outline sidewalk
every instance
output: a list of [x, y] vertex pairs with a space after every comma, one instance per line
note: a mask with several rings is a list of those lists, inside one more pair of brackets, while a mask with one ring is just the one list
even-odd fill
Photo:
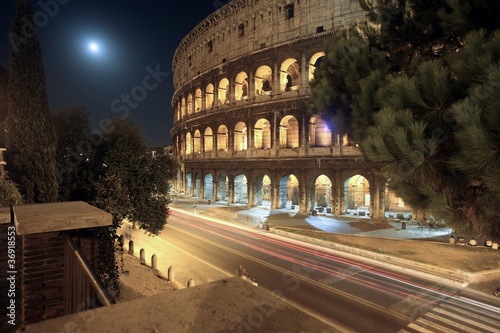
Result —
[[352, 234], [361, 234], [372, 237], [406, 239], [421, 239], [448, 242], [452, 230], [448, 228], [436, 228], [420, 227], [416, 224], [406, 222], [404, 228], [402, 221], [395, 219], [380, 220], [372, 219], [366, 216], [343, 215], [335, 218], [332, 214], [322, 214], [315, 216], [303, 214], [291, 209], [279, 209], [273, 210], [257, 207], [248, 209], [246, 206], [215, 203], [208, 204], [207, 200], [193, 198], [175, 197], [170, 206], [173, 210], [180, 209], [194, 213], [194, 208], [196, 204], [196, 213], [220, 219], [229, 222], [240, 224], [257, 229], [260, 221], [267, 222], [270, 227], [288, 227], [320, 230], [333, 233]]

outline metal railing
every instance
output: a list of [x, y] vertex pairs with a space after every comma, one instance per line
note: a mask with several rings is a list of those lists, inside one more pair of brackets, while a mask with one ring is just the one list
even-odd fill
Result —
[[114, 304], [114, 301], [100, 279], [95, 272], [85, 257], [80, 249], [70, 237], [66, 234], [65, 259], [65, 283], [64, 306], [66, 314], [74, 313], [99, 307]]

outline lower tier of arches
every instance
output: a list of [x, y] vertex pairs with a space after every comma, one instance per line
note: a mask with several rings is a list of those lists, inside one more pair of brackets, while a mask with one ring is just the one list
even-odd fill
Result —
[[231, 204], [239, 204], [249, 207], [259, 206], [270, 209], [288, 208], [303, 213], [313, 213], [320, 212], [329, 213], [337, 216], [355, 212], [360, 215], [365, 214], [373, 218], [384, 218], [387, 212], [396, 213], [398, 217], [411, 218], [423, 220], [423, 214], [415, 211], [401, 200], [387, 185], [386, 179], [375, 174], [361, 158], [315, 158], [267, 160], [247, 160], [201, 161], [181, 163], [177, 179], [173, 186], [176, 191], [192, 197]]

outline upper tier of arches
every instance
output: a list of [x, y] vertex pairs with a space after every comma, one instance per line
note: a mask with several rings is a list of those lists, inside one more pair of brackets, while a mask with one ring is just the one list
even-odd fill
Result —
[[[177, 122], [184, 118], [202, 111], [208, 110], [235, 102], [246, 101], [249, 97], [262, 96], [268, 96], [278, 93], [284, 93], [292, 91], [299, 91], [308, 87], [309, 82], [313, 79], [315, 70], [318, 66], [324, 56], [324, 52], [320, 51], [313, 53], [307, 60], [305, 54], [301, 54], [303, 59], [297, 59], [293, 57], [289, 57], [278, 63], [262, 64], [254, 69], [240, 70], [233, 75], [229, 73], [212, 79], [206, 82], [201, 82], [193, 88], [186, 89], [184, 92], [177, 94], [174, 104], [174, 110], [175, 114], [174, 119]], [[299, 65], [300, 61], [304, 64]], [[277, 69], [273, 71], [273, 67]]]

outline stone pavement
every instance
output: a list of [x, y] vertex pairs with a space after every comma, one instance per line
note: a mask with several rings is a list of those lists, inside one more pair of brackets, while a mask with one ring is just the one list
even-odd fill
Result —
[[271, 210], [258, 207], [250, 208], [240, 205], [231, 205], [216, 203], [208, 204], [207, 200], [179, 197], [175, 197], [170, 206], [173, 210], [178, 209], [188, 212], [195, 213], [194, 205], [196, 205], [196, 214], [200, 214], [232, 223], [240, 224], [257, 229], [260, 221], [268, 222], [270, 228], [279, 226], [284, 227], [313, 229], [336, 233], [349, 234], [361, 234], [373, 237], [404, 239], [422, 239], [448, 242], [452, 230], [448, 228], [432, 228], [425, 226], [421, 227], [417, 224], [406, 221], [404, 228], [402, 221], [395, 219], [389, 219], [383, 222], [371, 219], [367, 216], [344, 215], [337, 218], [330, 214], [319, 214], [315, 216], [308, 214], [302, 214], [290, 209], [283, 209]]

